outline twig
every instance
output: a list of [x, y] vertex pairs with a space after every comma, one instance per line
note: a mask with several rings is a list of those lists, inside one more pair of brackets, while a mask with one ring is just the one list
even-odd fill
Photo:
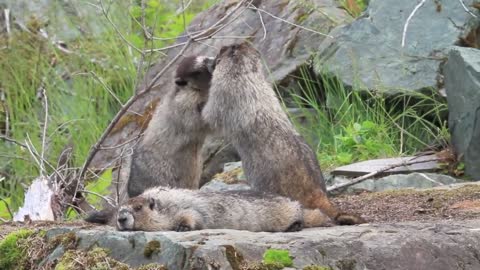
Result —
[[122, 106], [123, 106], [123, 104], [119, 98], [116, 95], [105, 83], [94, 71], [90, 71], [89, 73], [102, 85], [104, 89], [108, 91], [115, 100]]
[[413, 10], [408, 17], [404, 25], [402, 36], [402, 41], [401, 46], [404, 47], [405, 45], [406, 34], [408, 27], [410, 23], [410, 21], [415, 14], [417, 12], [419, 8], [423, 6], [423, 4], [427, 1], [425, 0], [421, 0], [421, 2], [417, 4]]
[[267, 34], [267, 30], [264, 22], [263, 17], [261, 12], [258, 12], [259, 17], [263, 30], [263, 36], [261, 40], [262, 40], [262, 41], [266, 39]]
[[6, 136], [0, 135], [0, 139], [5, 141], [13, 143], [23, 148], [28, 148], [27, 145], [26, 145], [15, 140]]
[[40, 164], [41, 176], [46, 176], [46, 171], [44, 166], [44, 162], [45, 158], [44, 159], [45, 153], [47, 132], [48, 124], [48, 99], [46, 93], [46, 89], [42, 87], [42, 95], [44, 100], [44, 104], [45, 116], [43, 129], [42, 138], [42, 146], [40, 158]]
[[128, 140], [120, 144], [112, 146], [101, 146], [100, 145], [99, 150], [110, 150], [114, 149], [119, 148], [130, 143], [131, 142], [138, 140], [139, 138], [143, 136], [143, 133], [140, 133], [140, 134], [131, 139]]
[[7, 202], [7, 201], [2, 198], [0, 198], [0, 202], [1, 201], [5, 204], [7, 211], [9, 214], [11, 218], [12, 219], [13, 219], [13, 215], [8, 203]]
[[323, 33], [319, 32], [309, 28], [296, 24], [279, 17], [265, 10], [261, 9], [258, 8], [250, 4], [249, 9], [256, 10], [256, 11], [264, 13], [276, 19], [288, 24], [304, 30], [318, 34], [326, 37], [333, 38], [333, 36]]
[[470, 14], [472, 16], [476, 18], [477, 18], [477, 15], [476, 15], [468, 9], [464, 2], [462, 1], [464, 0], [459, 0], [459, 1], [466, 12]]
[[103, 4], [103, 0], [100, 0], [100, 8], [104, 16], [110, 24], [111, 24], [115, 31], [125, 43], [126, 43], [132, 48], [137, 51], [137, 52], [142, 53], [142, 50], [138, 48], [125, 38], [118, 28], [108, 15], [108, 11], [105, 8]]
[[98, 193], [92, 191], [84, 190], [79, 190], [78, 192], [90, 194], [97, 196], [101, 198], [107, 202], [107, 203], [113, 207], [115, 207], [114, 203], [113, 203], [110, 201], [111, 199], [104, 196]]
[[425, 162], [438, 161], [443, 160], [443, 158], [431, 158], [433, 159], [421, 160], [417, 160], [413, 161], [403, 162], [396, 164], [390, 165], [376, 171], [371, 172], [365, 175], [358, 177], [357, 177], [346, 183], [338, 184], [328, 187], [327, 190], [329, 193], [335, 191], [339, 190], [366, 180], [378, 174], [389, 170], [397, 167], [406, 166], [414, 164], [425, 163]]

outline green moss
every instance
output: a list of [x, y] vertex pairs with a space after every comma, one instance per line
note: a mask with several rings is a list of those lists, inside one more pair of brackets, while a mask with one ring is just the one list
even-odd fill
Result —
[[336, 266], [341, 270], [353, 270], [355, 269], [356, 261], [352, 259], [346, 259], [344, 260], [340, 260], [336, 262]]
[[147, 258], [151, 258], [152, 255], [155, 254], [159, 253], [161, 249], [161, 245], [159, 241], [155, 240], [151, 240], [153, 241], [148, 242], [145, 247], [144, 250], [144, 256]]
[[74, 232], [69, 232], [67, 233], [55, 236], [49, 243], [49, 248], [52, 249], [58, 246], [58, 245], [62, 245], [63, 246], [65, 250], [74, 249], [75, 249], [79, 239], [78, 238], [75, 234]]
[[29, 237], [35, 232], [32, 230], [28, 230], [22, 229], [11, 233], [4, 238], [0, 243], [0, 269], [14, 269], [16, 265], [16, 269], [20, 269], [24, 268], [20, 266], [24, 263], [22, 263], [26, 258], [26, 251], [28, 246], [21, 243], [21, 240]]
[[304, 270], [332, 270], [332, 268], [328, 266], [311, 265], [309, 266], [307, 266], [302, 269]]
[[81, 270], [85, 269], [100, 270], [129, 270], [130, 268], [125, 264], [117, 261], [109, 257], [109, 252], [105, 249], [99, 248], [95, 248], [87, 252], [76, 250], [68, 250], [62, 257], [59, 261], [54, 270]]
[[144, 265], [136, 269], [139, 270], [168, 270], [168, 268], [162, 265], [160, 265], [152, 263], [153, 264], [150, 264]]
[[263, 256], [263, 263], [266, 265], [278, 266], [289, 267], [293, 265], [293, 262], [288, 250], [273, 249], [269, 249], [267, 250], [266, 250]]

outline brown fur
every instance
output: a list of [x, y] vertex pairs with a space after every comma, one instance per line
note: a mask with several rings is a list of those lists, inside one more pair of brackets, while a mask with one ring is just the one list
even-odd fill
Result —
[[260, 53], [244, 42], [243, 44], [223, 47], [216, 59], [216, 64], [209, 92], [208, 100], [203, 109], [202, 114], [205, 120], [211, 127], [222, 131], [224, 136], [230, 140], [239, 153], [242, 160], [246, 176], [253, 188], [263, 192], [273, 192], [299, 201], [307, 208], [318, 208], [339, 224], [355, 224], [364, 222], [363, 218], [340, 213], [327, 197], [324, 180], [315, 154], [291, 123], [277, 98], [273, 89], [267, 81], [263, 72]]
[[202, 167], [201, 148], [209, 129], [207, 124], [202, 120], [200, 112], [207, 99], [212, 70], [210, 65], [214, 63], [212, 58], [190, 56], [183, 59], [178, 66], [175, 77], [175, 87], [160, 102], [148, 127], [145, 132], [143, 137], [134, 151], [132, 159], [132, 163], [127, 188], [129, 198], [139, 195], [146, 189], [157, 186], [167, 186], [181, 188], [198, 189]]

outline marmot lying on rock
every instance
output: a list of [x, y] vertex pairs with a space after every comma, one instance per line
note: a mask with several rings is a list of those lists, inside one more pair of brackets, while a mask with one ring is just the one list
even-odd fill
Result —
[[261, 194], [250, 191], [222, 192], [212, 192], [196, 190], [178, 189], [172, 189], [164, 187], [157, 187], [147, 190], [139, 196], [129, 199], [127, 203], [114, 210], [106, 210], [90, 214], [86, 221], [111, 225], [115, 224], [118, 230], [167, 231], [185, 231], [207, 229], [228, 229], [274, 232], [283, 232], [298, 231], [305, 227], [325, 226], [331, 220], [318, 209], [313, 210], [303, 209], [299, 203], [288, 198], [269, 194]]

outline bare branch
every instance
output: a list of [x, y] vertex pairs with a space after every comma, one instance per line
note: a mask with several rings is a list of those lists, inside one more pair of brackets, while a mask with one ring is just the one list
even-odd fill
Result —
[[88, 72], [102, 85], [105, 90], [109, 92], [112, 97], [122, 106], [123, 106], [123, 104], [116, 94], [106, 85], [106, 83], [93, 71]]
[[260, 9], [252, 5], [249, 5], [248, 9], [256, 10], [256, 11], [264, 13], [276, 19], [288, 24], [304, 30], [307, 31], [315, 33], [326, 37], [333, 38], [333, 36], [323, 33], [319, 32], [309, 28], [296, 24], [279, 17], [269, 12], [262, 9]]
[[410, 21], [418, 10], [420, 8], [421, 8], [426, 1], [427, 0], [421, 0], [421, 2], [417, 4], [413, 10], [408, 17], [404, 25], [402, 36], [402, 41], [401, 46], [403, 47], [405, 46], [405, 42], [407, 30], [410, 23]]
[[468, 9], [464, 2], [462, 1], [464, 0], [459, 0], [460, 3], [466, 12], [470, 14], [472, 17], [477, 18], [477, 15], [476, 15]]
[[0, 138], [2, 140], [13, 143], [23, 148], [27, 148], [27, 146], [26, 145], [15, 140], [6, 136], [1, 135]]
[[92, 191], [84, 190], [79, 190], [78, 192], [90, 194], [97, 196], [101, 198], [109, 204], [110, 206], [115, 207], [115, 204], [111, 202], [111, 199], [100, 194]]
[[413, 160], [416, 158], [414, 158], [407, 162], [403, 162], [396, 164], [390, 165], [376, 171], [371, 172], [365, 175], [358, 177], [357, 177], [346, 183], [339, 184], [328, 187], [327, 190], [329, 193], [332, 192], [337, 191], [358, 183], [362, 182], [379, 174], [398, 167], [411, 165], [414, 164], [424, 163], [433, 161], [437, 161], [444, 160], [444, 158], [436, 158], [421, 160]]

